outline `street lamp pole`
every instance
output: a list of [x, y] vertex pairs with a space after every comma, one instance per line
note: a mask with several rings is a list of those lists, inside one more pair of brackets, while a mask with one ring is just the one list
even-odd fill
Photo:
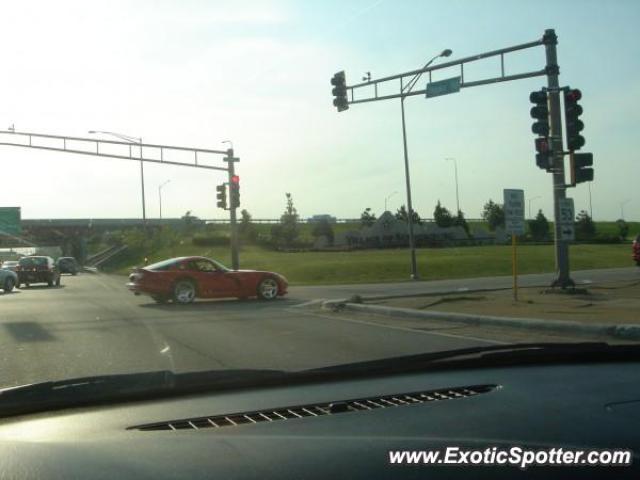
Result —
[[171, 181], [168, 179], [160, 185], [159, 185], [158, 189], [159, 197], [159, 219], [162, 220], [162, 188]]
[[624, 205], [630, 201], [630, 199], [623, 200], [625, 201], [620, 202], [621, 214], [621, 219], [624, 220]]
[[541, 198], [541, 196], [535, 196], [528, 200], [528, 215], [529, 219], [532, 219], [531, 212], [531, 202], [534, 200]]
[[398, 193], [399, 192], [395, 191], [386, 197], [385, 198], [385, 206], [384, 210], [386, 213], [387, 209], [387, 203], [388, 199], [389, 199], [394, 195]]
[[[409, 244], [411, 259], [411, 279], [418, 280], [419, 276], [417, 268], [417, 264], [414, 235], [413, 222], [413, 214], [410, 175], [408, 153], [404, 101], [422, 75], [422, 71], [413, 77], [406, 85], [402, 85], [402, 78], [401, 81], [401, 112], [402, 124], [403, 144], [405, 173], [407, 200], [408, 216], [408, 224]], [[448, 57], [453, 52], [449, 49], [445, 49], [439, 54], [428, 61], [423, 68], [423, 70], [430, 66], [433, 61], [440, 57]]]
[[453, 161], [454, 165], [455, 184], [456, 190], [456, 204], [457, 208], [456, 213], [460, 212], [459, 195], [458, 173], [457, 166], [457, 160], [454, 158], [446, 158], [446, 160], [449, 160]]
[[131, 143], [136, 143], [139, 145], [140, 155], [140, 170], [141, 186], [142, 208], [143, 229], [146, 237], [146, 228], [147, 224], [146, 219], [145, 191], [144, 180], [144, 164], [142, 146], [142, 138], [127, 135], [114, 132], [106, 131], [101, 131], [91, 130], [87, 133], [92, 134], [101, 134], [110, 135], [128, 142]]

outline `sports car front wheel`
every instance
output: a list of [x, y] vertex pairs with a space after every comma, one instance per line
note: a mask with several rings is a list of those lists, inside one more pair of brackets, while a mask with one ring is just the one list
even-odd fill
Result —
[[196, 293], [196, 287], [194, 283], [190, 280], [181, 280], [175, 283], [173, 294], [174, 302], [180, 304], [187, 304], [191, 303], [195, 299]]
[[279, 288], [278, 284], [276, 280], [272, 278], [264, 278], [258, 286], [258, 295], [260, 299], [267, 300], [272, 300], [277, 298], [279, 292]]

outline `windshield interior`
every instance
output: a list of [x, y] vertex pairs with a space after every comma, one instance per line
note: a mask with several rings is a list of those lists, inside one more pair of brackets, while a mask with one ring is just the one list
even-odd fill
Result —
[[638, 123], [640, 2], [517, 2], [353, 0], [318, 2], [265, 1], [165, 2], [41, 2], [3, 2], [1, 26], [0, 153], [4, 181], [0, 194], [0, 258], [18, 260], [21, 267], [57, 265], [53, 268], [3, 270], [0, 279], [0, 387], [86, 377], [159, 371], [189, 372], [274, 369], [287, 372], [483, 346], [591, 342], [637, 345], [640, 339], [640, 242], [640, 199], [633, 129]]

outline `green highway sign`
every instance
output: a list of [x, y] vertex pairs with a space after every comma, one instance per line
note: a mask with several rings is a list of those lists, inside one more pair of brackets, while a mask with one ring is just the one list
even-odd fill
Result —
[[428, 83], [426, 89], [426, 97], [429, 98], [447, 94], [456, 93], [460, 91], [461, 80], [460, 76], [451, 78], [439, 81]]
[[21, 234], [21, 218], [20, 207], [0, 207], [0, 236], [5, 235], [11, 235], [16, 236]]

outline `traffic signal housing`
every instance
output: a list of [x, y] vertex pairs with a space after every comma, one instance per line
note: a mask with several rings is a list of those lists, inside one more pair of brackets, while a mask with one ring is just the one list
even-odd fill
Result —
[[585, 143], [585, 138], [579, 133], [584, 129], [584, 124], [579, 118], [583, 111], [582, 106], [577, 103], [582, 97], [581, 91], [577, 89], [569, 89], [564, 91], [565, 124], [567, 143], [567, 149], [572, 152], [581, 149]]
[[592, 167], [593, 163], [593, 153], [571, 153], [570, 155], [570, 162], [571, 184], [574, 186], [580, 183], [593, 181], [594, 177], [594, 171]]
[[349, 109], [348, 103], [346, 82], [345, 71], [340, 71], [335, 74], [332, 78], [330, 83], [335, 87], [331, 90], [334, 97], [333, 104], [339, 112]]
[[229, 185], [229, 201], [231, 209], [240, 207], [240, 180], [239, 176], [235, 175], [231, 177]]
[[225, 183], [221, 184], [216, 187], [217, 193], [217, 207], [222, 209], [226, 209], [227, 207], [226, 188], [226, 187]]
[[552, 167], [552, 153], [548, 137], [539, 137], [535, 139], [536, 159], [536, 163], [538, 167], [547, 171], [550, 171]]
[[531, 108], [530, 113], [531, 117], [536, 120], [532, 125], [532, 132], [541, 137], [547, 137], [549, 134], [549, 118], [548, 97], [546, 91], [541, 90], [539, 91], [535, 91], [530, 94], [530, 101], [535, 105]]

